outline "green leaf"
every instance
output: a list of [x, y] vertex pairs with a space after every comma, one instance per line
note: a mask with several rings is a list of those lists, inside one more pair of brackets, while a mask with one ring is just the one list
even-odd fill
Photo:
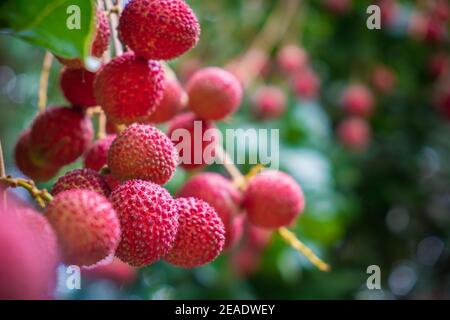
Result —
[[[94, 31], [94, 1], [90, 0], [35, 0], [31, 1], [27, 0], [5, 0], [0, 5], [0, 29], [6, 30], [6, 33], [19, 37], [31, 43], [45, 48], [57, 55], [67, 58], [72, 58], [79, 57], [85, 59], [89, 53], [90, 45]], [[77, 6], [79, 9], [79, 19], [80, 23], [78, 29], [69, 29], [68, 22], [75, 12], [68, 9], [72, 6]]]

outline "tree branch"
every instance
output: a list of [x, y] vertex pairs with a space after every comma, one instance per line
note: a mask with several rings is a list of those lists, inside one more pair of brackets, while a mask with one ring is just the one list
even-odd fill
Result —
[[53, 59], [53, 54], [48, 51], [46, 51], [43, 62], [41, 74], [40, 79], [39, 93], [37, 94], [39, 95], [38, 102], [38, 107], [40, 111], [44, 111], [46, 107], [47, 101], [47, 96], [48, 84], [49, 76]]

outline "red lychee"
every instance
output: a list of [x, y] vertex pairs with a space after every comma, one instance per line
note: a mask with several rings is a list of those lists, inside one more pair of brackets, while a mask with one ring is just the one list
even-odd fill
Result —
[[377, 65], [374, 69], [372, 73], [372, 84], [375, 89], [380, 92], [384, 94], [390, 94], [395, 87], [396, 83], [396, 78], [395, 74], [391, 69], [387, 67], [382, 65]]
[[337, 130], [337, 134], [340, 142], [347, 148], [351, 150], [361, 151], [367, 148], [371, 138], [371, 131], [367, 121], [361, 118], [355, 117], [348, 117], [341, 122], [338, 126]]
[[22, 133], [17, 142], [15, 147], [14, 154], [16, 164], [20, 171], [27, 176], [36, 182], [48, 181], [53, 177], [57, 175], [59, 168], [51, 166], [47, 164], [43, 163], [42, 167], [36, 164], [31, 153], [30, 134], [30, 130], [27, 130]]
[[182, 0], [131, 0], [124, 9], [121, 15], [118, 29], [120, 39], [138, 55], [146, 59], [163, 60], [169, 60], [178, 57], [192, 48], [197, 44], [200, 34], [200, 27], [197, 18], [191, 8]]
[[352, 4], [352, 0], [324, 0], [324, 5], [327, 10], [334, 14], [338, 15], [342, 15], [348, 12], [351, 8]]
[[47, 109], [36, 117], [32, 125], [30, 136], [32, 154], [36, 156], [33, 160], [40, 166], [46, 164], [56, 166], [64, 166], [74, 161], [84, 153], [92, 141], [94, 132], [90, 119], [81, 110], [72, 108], [60, 107]]
[[224, 224], [226, 231], [227, 244], [231, 242], [232, 234], [231, 236], [235, 216], [237, 216], [240, 211], [240, 206], [242, 199], [241, 192], [234, 186], [232, 182], [221, 175], [216, 173], [200, 173], [187, 181], [177, 193], [177, 197], [193, 197], [203, 200], [212, 206], [215, 210]]
[[316, 98], [319, 92], [320, 88], [320, 81], [316, 73], [312, 70], [308, 68], [300, 72], [293, 76], [292, 83], [293, 88], [294, 92], [298, 97], [303, 99], [310, 100]]
[[192, 76], [186, 86], [189, 99], [188, 107], [202, 119], [211, 120], [221, 120], [234, 113], [238, 108], [241, 102], [243, 92], [242, 87], [238, 79], [230, 73], [220, 68], [213, 67], [209, 67], [200, 70]]
[[[102, 9], [97, 9], [96, 14], [96, 32], [92, 44], [90, 53], [92, 57], [101, 58], [103, 54], [108, 48], [111, 31], [106, 13]], [[56, 56], [61, 63], [70, 68], [76, 69], [83, 68], [84, 64], [81, 60], [77, 58], [73, 59], [68, 59]]]
[[181, 166], [187, 170], [191, 170], [201, 168], [213, 162], [215, 155], [215, 148], [219, 139], [217, 130], [212, 122], [197, 118], [195, 114], [191, 113], [185, 113], [176, 117], [170, 122], [168, 132], [167, 134], [175, 145], [178, 151]]
[[225, 242], [224, 249], [232, 249], [236, 247], [240, 242], [242, 238], [244, 232], [245, 224], [245, 214], [239, 214], [232, 220], [231, 227], [229, 227], [225, 226], [225, 231], [226, 237]]
[[267, 170], [253, 177], [250, 181], [244, 195], [243, 205], [247, 212], [249, 222], [257, 226], [268, 229], [274, 229], [292, 224], [297, 216], [302, 213], [305, 203], [303, 192], [301, 188], [294, 179], [287, 174], [279, 171]]
[[164, 89], [164, 73], [159, 62], [152, 60], [148, 61], [130, 52], [115, 58], [101, 68], [98, 72], [94, 82], [94, 93], [97, 103], [101, 105], [108, 117], [114, 122], [127, 124], [144, 120], [153, 113], [163, 97]]
[[156, 184], [147, 181], [139, 180], [130, 180], [117, 187], [112, 193], [110, 199], [119, 216], [122, 232], [122, 237], [116, 255], [121, 260], [133, 266], [140, 267], [150, 264], [165, 256], [173, 245], [178, 229], [178, 210], [174, 201], [168, 191]]
[[113, 254], [116, 249], [120, 239], [120, 223], [115, 211], [109, 201], [103, 196], [91, 190], [69, 190], [58, 193], [48, 205], [45, 211], [46, 216], [56, 232], [62, 251], [65, 263], [83, 266], [88, 266], [93, 265]]
[[255, 116], [259, 119], [275, 119], [281, 117], [284, 113], [286, 109], [286, 99], [285, 95], [281, 89], [275, 86], [263, 86], [257, 90], [254, 94], [252, 98], [252, 110]]
[[288, 74], [293, 74], [299, 72], [305, 68], [307, 64], [309, 59], [308, 55], [304, 49], [294, 44], [290, 44], [285, 46], [280, 49], [277, 55], [277, 61], [279, 66], [282, 71]]
[[159, 124], [170, 120], [175, 116], [186, 106], [188, 99], [187, 95], [181, 86], [176, 79], [166, 79], [163, 99], [157, 106], [155, 111], [144, 122]]
[[136, 124], [132, 124], [123, 131], [113, 142], [110, 148], [108, 156], [108, 165], [112, 174], [120, 180], [137, 179], [148, 180], [158, 184], [163, 185], [169, 181], [173, 175], [177, 165], [178, 159], [177, 152], [171, 140], [162, 132], [158, 129], [150, 125]]
[[134, 282], [137, 277], [137, 269], [121, 261], [117, 258], [115, 258], [109, 263], [104, 265], [100, 265], [92, 268], [83, 268], [82, 272], [83, 276], [85, 276], [90, 279], [105, 279], [110, 280], [116, 283], [121, 286], [124, 285], [128, 285]]
[[108, 185], [104, 179], [100, 174], [93, 170], [89, 169], [75, 169], [70, 171], [58, 179], [54, 185], [52, 189], [52, 195], [56, 195], [64, 191], [76, 189], [82, 189], [94, 191], [103, 196], [108, 197], [111, 192]]
[[95, 73], [88, 71], [84, 69], [71, 69], [66, 67], [62, 69], [60, 77], [60, 86], [63, 93], [67, 100], [73, 105], [86, 108], [96, 106], [97, 104], [94, 96], [93, 85]]
[[98, 171], [104, 167], [107, 163], [108, 152], [110, 147], [112, 143], [117, 136], [113, 134], [114, 135], [109, 135], [96, 141], [91, 145], [87, 151], [84, 156], [84, 165], [85, 167], [93, 170]]
[[225, 232], [223, 223], [213, 208], [207, 203], [202, 200], [194, 198], [178, 198], [175, 201], [179, 214], [179, 228], [174, 245], [164, 259], [170, 263], [185, 268], [191, 268], [200, 266], [211, 262], [220, 254], [223, 249], [225, 241]]
[[342, 98], [342, 105], [345, 111], [349, 114], [364, 117], [368, 117], [372, 114], [374, 107], [374, 99], [372, 94], [369, 89], [365, 86], [361, 84], [352, 84], [343, 91]]

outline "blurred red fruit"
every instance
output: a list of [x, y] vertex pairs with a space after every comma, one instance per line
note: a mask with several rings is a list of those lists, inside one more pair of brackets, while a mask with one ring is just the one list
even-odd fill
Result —
[[356, 117], [348, 117], [340, 123], [337, 129], [337, 134], [339, 140], [343, 146], [351, 150], [360, 151], [365, 150], [368, 146], [370, 142], [371, 138], [371, 130], [366, 120]]
[[303, 70], [307, 65], [309, 59], [308, 55], [304, 49], [296, 45], [291, 44], [285, 46], [280, 49], [277, 55], [277, 61], [279, 66], [282, 71], [290, 75], [294, 74]]
[[368, 88], [364, 85], [360, 84], [352, 84], [343, 91], [342, 98], [342, 105], [344, 109], [348, 114], [360, 116], [364, 117], [368, 117], [372, 114], [374, 106], [374, 99], [372, 94]]
[[330, 12], [337, 15], [342, 15], [348, 12], [351, 8], [352, 4], [352, 0], [323, 0], [324, 4], [324, 7]]
[[395, 74], [391, 69], [387, 67], [382, 65], [378, 65], [372, 72], [372, 84], [377, 91], [384, 94], [388, 94], [392, 92], [395, 87], [396, 83], [396, 78]]
[[121, 286], [132, 284], [136, 280], [137, 276], [137, 269], [121, 261], [117, 258], [114, 258], [110, 263], [101, 265], [95, 267], [82, 269], [82, 274], [88, 278], [93, 279], [105, 279], [110, 280], [116, 283]]
[[300, 72], [296, 74], [293, 78], [292, 83], [293, 89], [296, 95], [300, 98], [308, 100], [311, 100], [317, 97], [320, 87], [320, 81], [318, 77], [315, 72], [310, 69], [305, 70]]
[[275, 86], [265, 86], [259, 88], [254, 94], [252, 98], [252, 110], [256, 118], [261, 119], [275, 119], [281, 117], [284, 113], [286, 109], [286, 97], [283, 91], [279, 88]]

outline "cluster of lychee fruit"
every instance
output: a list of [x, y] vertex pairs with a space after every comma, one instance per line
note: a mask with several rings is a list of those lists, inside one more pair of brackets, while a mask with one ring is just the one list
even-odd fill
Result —
[[[243, 91], [240, 82], [232, 73], [216, 67], [208, 67], [197, 71], [191, 76], [184, 89], [171, 71], [159, 61], [175, 58], [194, 47], [199, 39], [200, 27], [194, 12], [183, 0], [130, 0], [120, 16], [118, 28], [120, 39], [128, 49], [125, 53], [108, 61], [96, 72], [88, 71], [80, 59], [57, 58], [64, 66], [60, 79], [61, 88], [71, 107], [49, 107], [37, 116], [30, 128], [22, 134], [15, 148], [16, 164], [23, 173], [36, 181], [47, 181], [56, 175], [61, 168], [83, 156], [85, 168], [68, 171], [58, 179], [51, 190], [52, 199], [45, 208], [44, 215], [56, 236], [62, 262], [87, 267], [98, 267], [110, 262], [114, 256], [134, 267], [142, 267], [162, 259], [174, 265], [187, 268], [197, 267], [213, 261], [223, 250], [236, 244], [242, 234], [243, 225], [272, 230], [292, 224], [304, 208], [304, 195], [299, 185], [287, 174], [276, 171], [263, 171], [238, 186], [232, 181], [217, 173], [202, 173], [192, 176], [181, 188], [175, 198], [163, 187], [172, 177], [179, 163], [185, 170], [200, 169], [207, 164], [206, 158], [198, 162], [192, 161], [199, 156], [194, 145], [201, 144], [200, 153], [211, 144], [213, 148], [220, 147], [215, 136], [207, 144], [195, 140], [194, 122], [201, 123], [203, 130], [215, 127], [214, 122], [230, 117], [240, 107]], [[90, 55], [100, 58], [108, 47], [110, 28], [104, 12], [97, 10], [97, 28]], [[99, 105], [108, 119], [108, 135], [94, 141], [94, 131], [88, 109]], [[188, 145], [195, 151], [186, 162], [178, 163], [184, 156], [175, 146], [177, 128], [191, 133]], [[162, 123], [168, 124], [167, 135], [155, 126]]]

